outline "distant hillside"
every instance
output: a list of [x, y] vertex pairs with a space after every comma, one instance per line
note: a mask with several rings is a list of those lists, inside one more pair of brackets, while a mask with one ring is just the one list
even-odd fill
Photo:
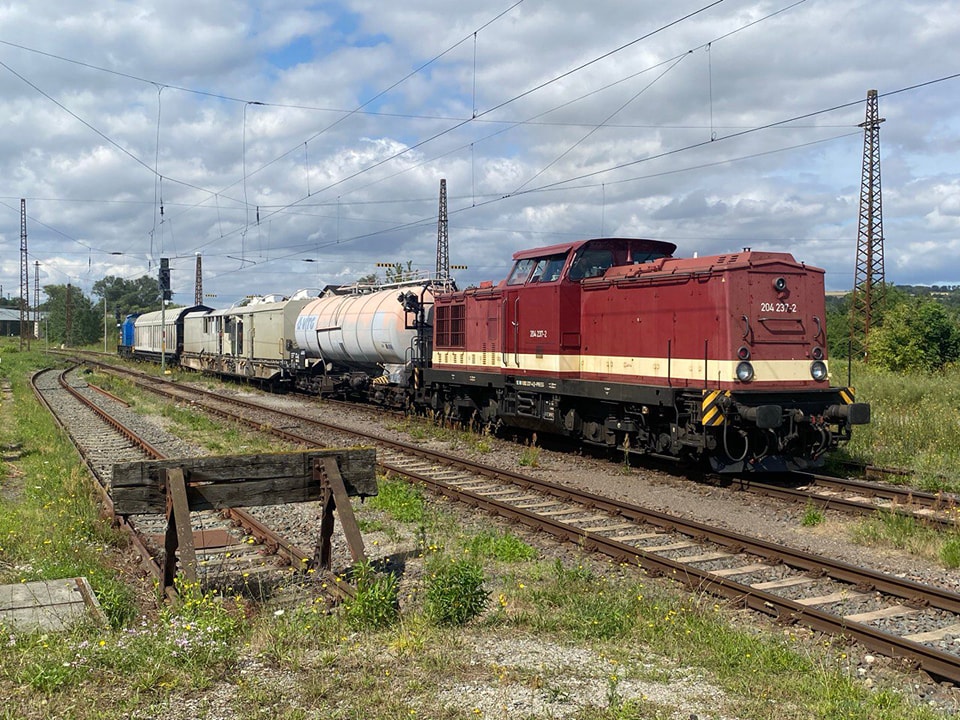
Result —
[[[960, 285], [930, 286], [902, 285], [891, 286], [896, 294], [927, 299], [934, 299], [949, 308], [960, 309]], [[826, 305], [829, 312], [849, 307], [849, 292], [832, 292], [826, 292]]]

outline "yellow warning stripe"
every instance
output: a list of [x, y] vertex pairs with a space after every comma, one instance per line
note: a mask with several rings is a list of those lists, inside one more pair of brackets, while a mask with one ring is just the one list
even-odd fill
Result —
[[840, 397], [844, 404], [853, 404], [855, 401], [855, 393], [854, 388], [850, 387], [851, 388], [845, 388], [840, 390]]
[[703, 426], [718, 426], [724, 422], [724, 416], [721, 408], [719, 402], [721, 398], [730, 396], [730, 391], [713, 390], [715, 391], [703, 390], [702, 415], [701, 421]]

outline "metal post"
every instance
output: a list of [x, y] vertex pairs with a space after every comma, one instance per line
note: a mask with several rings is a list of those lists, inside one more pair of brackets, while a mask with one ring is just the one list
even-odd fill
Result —
[[106, 297], [103, 298], [104, 316], [104, 354], [108, 353], [107, 352], [107, 304]]
[[161, 374], [166, 375], [165, 350], [166, 331], [165, 318], [165, 314], [166, 302], [161, 296]]

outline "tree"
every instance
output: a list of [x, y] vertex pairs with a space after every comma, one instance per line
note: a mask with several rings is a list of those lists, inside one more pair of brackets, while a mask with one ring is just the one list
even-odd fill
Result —
[[111, 312], [117, 312], [122, 315], [160, 309], [160, 287], [158, 278], [145, 275], [133, 281], [113, 276], [108, 276], [94, 283], [91, 294], [106, 300], [107, 306]]
[[[831, 296], [826, 297], [827, 333], [829, 356], [833, 358], [848, 358], [850, 345], [850, 305], [853, 295], [849, 293], [841, 297]], [[911, 296], [903, 286], [886, 285], [884, 292], [885, 298], [883, 304], [875, 310], [871, 318], [869, 345], [871, 357], [873, 354], [874, 335], [882, 326], [886, 315], [903, 303], [911, 301]]]
[[[103, 312], [78, 288], [71, 285], [47, 285], [43, 289], [47, 296], [46, 310], [48, 314], [46, 322], [47, 337], [51, 343], [75, 346], [90, 344], [103, 337]], [[68, 311], [70, 321], [68, 329]]]
[[960, 327], [944, 306], [935, 300], [914, 299], [902, 302], [886, 312], [881, 326], [870, 334], [870, 359], [882, 367], [899, 372], [940, 370], [948, 363], [960, 359]]
[[408, 260], [405, 268], [402, 263], [398, 262], [391, 266], [386, 267], [385, 272], [385, 282], [388, 284], [395, 283], [399, 283], [414, 279], [419, 275], [419, 271], [412, 268], [412, 261]]

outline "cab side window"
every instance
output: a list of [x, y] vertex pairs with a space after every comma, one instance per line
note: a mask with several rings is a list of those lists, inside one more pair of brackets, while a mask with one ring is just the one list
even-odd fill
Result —
[[566, 254], [560, 254], [539, 259], [530, 278], [530, 282], [549, 283], [559, 280], [566, 258]]
[[586, 249], [576, 257], [569, 272], [569, 278], [574, 281], [603, 275], [606, 270], [614, 264], [613, 253], [607, 249]]

